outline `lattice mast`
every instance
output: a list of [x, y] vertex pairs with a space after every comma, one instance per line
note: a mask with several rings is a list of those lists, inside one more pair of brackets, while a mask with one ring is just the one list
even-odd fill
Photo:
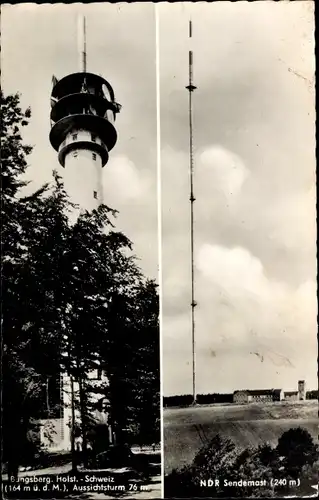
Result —
[[[193, 51], [189, 49], [189, 83], [186, 87], [189, 93], [189, 161], [190, 183], [190, 246], [191, 268], [191, 328], [192, 350], [192, 372], [193, 394], [193, 404], [196, 404], [196, 362], [195, 339], [195, 308], [197, 304], [195, 300], [194, 260], [194, 204], [195, 200], [194, 191], [194, 166], [193, 143], [193, 112], [192, 93], [197, 87], [193, 85]], [[192, 39], [192, 22], [190, 19], [189, 24], [189, 39]]]

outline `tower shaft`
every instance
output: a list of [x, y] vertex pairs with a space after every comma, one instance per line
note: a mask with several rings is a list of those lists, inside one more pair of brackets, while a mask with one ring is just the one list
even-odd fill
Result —
[[[72, 202], [78, 205], [80, 209], [91, 211], [97, 208], [103, 201], [102, 174], [102, 160], [99, 154], [89, 149], [73, 149], [66, 154], [64, 162], [65, 166], [64, 177], [64, 186]], [[81, 136], [90, 135], [90, 132], [81, 130], [75, 131], [74, 129], [73, 135]]]

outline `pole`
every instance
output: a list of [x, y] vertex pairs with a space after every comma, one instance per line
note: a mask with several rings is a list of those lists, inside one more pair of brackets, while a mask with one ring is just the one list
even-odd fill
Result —
[[75, 446], [75, 405], [74, 384], [74, 379], [72, 375], [70, 377], [71, 399], [71, 447], [72, 465], [72, 469], [75, 473], [77, 470], [77, 460]]
[[87, 57], [86, 52], [86, 21], [85, 16], [81, 15], [79, 15], [78, 22], [78, 47], [79, 61], [79, 65], [80, 71], [85, 72], [86, 72], [87, 60], [86, 62]]
[[82, 442], [82, 452], [83, 464], [86, 469], [88, 467], [87, 440], [87, 405], [85, 389], [85, 379], [83, 378], [83, 374], [82, 370], [79, 370], [80, 364], [78, 361], [79, 380], [78, 378], [79, 390], [80, 408], [81, 416], [81, 420]]
[[[192, 349], [192, 371], [193, 393], [193, 404], [196, 404], [196, 363], [195, 340], [195, 309], [196, 305], [195, 296], [194, 269], [194, 204], [195, 200], [194, 193], [194, 184], [193, 180], [194, 172], [193, 143], [193, 119], [192, 96], [192, 92], [197, 88], [193, 84], [193, 53], [190, 49], [189, 54], [189, 84], [186, 88], [189, 92], [189, 159], [190, 181], [190, 242], [191, 264], [191, 327]], [[189, 38], [192, 38], [192, 21], [189, 21]]]

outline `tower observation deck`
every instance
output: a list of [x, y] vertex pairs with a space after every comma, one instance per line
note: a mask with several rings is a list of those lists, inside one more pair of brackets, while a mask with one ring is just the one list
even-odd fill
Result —
[[102, 175], [102, 169], [108, 161], [110, 152], [117, 142], [117, 133], [114, 125], [116, 116], [121, 107], [115, 100], [113, 88], [105, 79], [100, 76], [86, 71], [86, 53], [83, 59], [83, 71], [67, 75], [59, 81], [53, 76], [53, 86], [51, 94], [51, 111], [50, 115], [51, 129], [49, 137], [52, 147], [57, 151], [59, 162], [64, 169], [64, 184], [72, 202], [78, 204], [80, 208], [90, 210], [96, 208], [103, 202]]

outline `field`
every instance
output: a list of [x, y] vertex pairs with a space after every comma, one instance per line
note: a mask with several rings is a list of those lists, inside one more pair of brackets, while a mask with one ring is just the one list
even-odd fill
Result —
[[202, 429], [207, 437], [211, 438], [218, 433], [222, 436], [230, 438], [239, 446], [245, 448], [249, 446], [255, 446], [264, 442], [276, 445], [278, 438], [285, 431], [291, 428], [300, 426], [308, 430], [315, 440], [318, 435], [318, 400], [309, 400], [311, 401], [299, 402], [253, 403], [243, 405], [216, 405], [181, 408], [164, 409], [164, 439], [165, 475], [174, 469], [178, 469], [192, 461], [196, 453], [203, 444], [203, 437], [200, 430], [198, 432], [198, 426]]

